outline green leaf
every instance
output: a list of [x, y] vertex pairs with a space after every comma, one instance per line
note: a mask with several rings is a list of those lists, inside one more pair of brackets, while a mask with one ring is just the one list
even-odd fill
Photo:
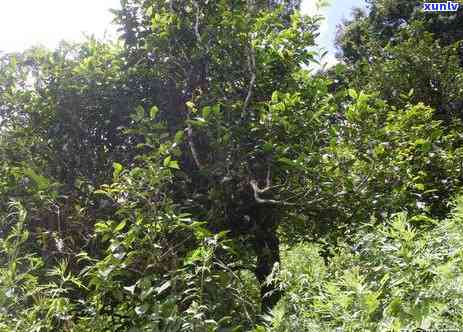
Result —
[[279, 95], [278, 91], [274, 91], [272, 94], [271, 99], [272, 102], [276, 103], [278, 101]]
[[118, 179], [118, 178], [120, 174], [123, 170], [123, 166], [119, 163], [115, 162], [113, 164], [113, 170], [114, 168], [113, 174], [113, 178], [114, 180]]
[[171, 160], [171, 156], [167, 156], [164, 160], [163, 162], [163, 166], [165, 167], [169, 167], [169, 164]]
[[355, 100], [359, 97], [358, 96], [357, 92], [353, 89], [348, 89], [348, 95]]
[[212, 111], [212, 113], [216, 114], [220, 112], [220, 104], [217, 104], [213, 105], [211, 109]]
[[417, 190], [424, 191], [425, 189], [425, 185], [421, 183], [417, 183], [416, 185], [415, 183], [415, 187]]
[[178, 162], [179, 161], [171, 160], [171, 156], [169, 156], [165, 158], [163, 162], [163, 166], [166, 167], [174, 169], [180, 169]]
[[267, 153], [268, 153], [272, 152], [273, 148], [273, 145], [270, 143], [266, 142], [262, 147], [263, 151]]
[[124, 220], [118, 224], [115, 229], [116, 232], [120, 232], [126, 225], [126, 221]]
[[195, 127], [204, 127], [207, 123], [207, 122], [204, 118], [200, 117], [199, 117], [194, 120], [187, 120], [187, 122]]
[[189, 101], [188, 101], [184, 104], [188, 107], [187, 108], [193, 111], [195, 110], [195, 104], [193, 102]]
[[279, 158], [278, 161], [283, 164], [289, 166], [294, 167], [292, 166], [296, 166], [295, 165], [294, 161], [291, 160], [285, 157], [281, 157], [283, 158]]
[[415, 141], [415, 145], [422, 151], [425, 152], [429, 152], [432, 148], [432, 144], [428, 141], [420, 138]]
[[111, 193], [107, 191], [100, 189], [96, 190], [92, 193], [97, 195], [99, 195], [97, 194], [103, 195], [107, 197], [112, 198]]
[[157, 106], [152, 106], [149, 111], [149, 115], [151, 120], [154, 120], [157, 115], [159, 112], [159, 110]]
[[179, 170], [180, 168], [178, 162], [179, 161], [174, 160], [170, 162], [168, 166], [170, 168]]
[[212, 111], [211, 107], [209, 106], [207, 106], [203, 108], [202, 113], [203, 118], [207, 119], [211, 113]]
[[32, 179], [36, 185], [39, 190], [44, 190], [50, 187], [51, 185], [50, 181], [45, 177], [36, 173], [33, 169], [29, 168], [27, 168], [23, 170], [24, 175], [25, 175]]
[[204, 249], [203, 247], [199, 247], [199, 248], [192, 250], [187, 256], [184, 260], [184, 265], [190, 265], [197, 261], [200, 261], [204, 255]]
[[183, 130], [180, 130], [176, 132], [174, 140], [175, 140], [175, 142], [179, 143], [183, 141], [184, 137], [185, 134]]
[[143, 119], [145, 114], [145, 111], [143, 107], [141, 106], [137, 106], [135, 110], [137, 118], [139, 119]]
[[107, 279], [111, 273], [115, 268], [115, 266], [113, 265], [109, 265], [111, 266], [108, 266], [105, 270], [99, 271], [99, 275], [104, 279], [107, 280]]
[[363, 105], [368, 101], [369, 97], [370, 96], [366, 94], [362, 91], [360, 91], [360, 94], [358, 96], [358, 101], [359, 105]]

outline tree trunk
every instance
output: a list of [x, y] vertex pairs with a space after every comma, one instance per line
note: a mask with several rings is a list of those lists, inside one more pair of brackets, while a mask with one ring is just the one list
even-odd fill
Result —
[[267, 283], [266, 280], [271, 273], [275, 263], [280, 263], [279, 242], [276, 230], [276, 214], [273, 214], [271, 209], [263, 207], [257, 210], [256, 229], [254, 236], [254, 247], [257, 259], [255, 274], [260, 284], [261, 292], [261, 312], [266, 313], [272, 309], [277, 303], [281, 297], [281, 291], [278, 290], [278, 286], [275, 282]]

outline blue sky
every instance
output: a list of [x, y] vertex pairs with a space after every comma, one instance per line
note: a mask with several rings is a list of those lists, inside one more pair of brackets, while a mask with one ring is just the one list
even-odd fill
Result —
[[317, 10], [316, 0], [304, 0], [302, 6], [303, 12], [309, 14], [318, 13], [324, 16], [325, 18], [320, 28], [320, 35], [317, 41], [320, 48], [330, 51], [324, 60], [329, 66], [335, 62], [334, 54], [335, 50], [334, 41], [336, 33], [337, 25], [341, 23], [343, 19], [349, 18], [353, 7], [367, 8], [364, 0], [330, 0], [329, 5]]
[[[115, 35], [115, 29], [110, 24], [112, 17], [107, 9], [119, 7], [120, 0], [0, 0], [0, 51], [20, 51], [34, 45], [41, 44], [51, 48], [55, 47], [60, 40], [77, 40], [82, 39], [83, 33], [92, 34], [100, 38], [105, 36], [110, 37]], [[321, 35], [318, 40], [321, 46], [331, 52], [325, 61], [331, 64], [334, 60], [334, 38], [336, 30], [336, 25], [340, 23], [343, 18], [349, 17], [352, 6], [364, 6], [364, 0], [330, 0], [330, 5], [317, 11], [316, 4], [317, 0], [304, 0], [302, 9], [305, 13], [310, 14], [320, 13], [327, 16], [320, 29]]]

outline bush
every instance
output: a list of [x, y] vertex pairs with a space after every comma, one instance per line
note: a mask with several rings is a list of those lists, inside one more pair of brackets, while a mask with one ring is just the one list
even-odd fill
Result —
[[285, 252], [281, 271], [277, 275], [286, 291], [286, 295], [272, 314], [270, 331], [332, 331], [336, 328], [346, 331], [398, 331], [412, 328], [435, 329], [455, 329], [463, 324], [463, 303], [462, 299], [463, 277], [463, 199], [459, 198], [450, 218], [440, 222], [421, 216], [410, 217], [403, 213], [395, 215], [389, 222], [379, 225], [373, 220], [363, 226], [361, 230], [350, 239], [350, 244], [344, 242], [325, 263], [319, 254], [320, 246], [313, 244], [301, 244]]

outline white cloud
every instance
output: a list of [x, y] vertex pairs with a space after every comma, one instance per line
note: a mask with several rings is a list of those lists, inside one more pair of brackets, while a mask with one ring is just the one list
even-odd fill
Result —
[[0, 51], [20, 51], [33, 45], [42, 44], [49, 47], [55, 47], [60, 40], [81, 40], [84, 32], [90, 34], [94, 34], [98, 37], [103, 37], [107, 31], [108, 35], [114, 33], [115, 28], [109, 26], [113, 16], [107, 9], [120, 7], [119, 0], [65, 0], [2, 0], [0, 4]]
[[[106, 33], [110, 36], [115, 34], [115, 27], [110, 25], [113, 16], [107, 9], [120, 7], [120, 0], [0, 0], [0, 51], [20, 51], [34, 45], [40, 44], [53, 48], [62, 40], [74, 41], [83, 39], [83, 33], [94, 34], [98, 37], [103, 37]], [[303, 0], [302, 5], [302, 12], [309, 15], [326, 15], [319, 30], [320, 34], [317, 40], [322, 50], [327, 48], [331, 41], [330, 36], [329, 21], [326, 14], [328, 7], [317, 7], [319, 0]], [[326, 62], [330, 65], [335, 62], [334, 56], [329, 54], [322, 62]]]
[[301, 5], [301, 10], [306, 14], [311, 15], [318, 14], [316, 13], [320, 10], [317, 7], [317, 0], [304, 0]]
[[322, 59], [321, 64], [325, 66], [325, 68], [329, 68], [334, 66], [339, 63], [338, 59], [336, 58], [334, 54], [330, 53], [328, 53], [325, 58]]
[[[320, 54], [325, 51], [330, 49], [330, 44], [332, 43], [330, 31], [330, 23], [329, 18], [327, 14], [329, 6], [319, 6], [320, 1], [316, 0], [304, 0], [301, 5], [301, 9], [304, 14], [311, 15], [319, 15], [323, 16], [323, 20], [321, 21], [320, 26], [318, 30], [319, 34], [318, 38], [316, 40], [317, 45], [316, 49]], [[325, 63], [326, 67], [330, 67], [337, 63], [337, 61], [334, 54], [328, 53], [324, 58], [320, 60], [322, 66], [323, 66]], [[314, 63], [309, 68], [317, 69], [321, 67]], [[331, 3], [334, 1], [330, 1]]]
[[329, 21], [327, 13], [328, 6], [319, 6], [320, 0], [304, 0], [301, 5], [301, 10], [304, 14], [311, 15], [320, 15], [324, 17], [320, 25], [319, 30], [320, 35], [317, 40], [318, 43], [323, 45], [330, 38], [329, 33]]
[[327, 9], [335, 0], [303, 0], [301, 4], [301, 10], [305, 13], [309, 15], [323, 14]]

